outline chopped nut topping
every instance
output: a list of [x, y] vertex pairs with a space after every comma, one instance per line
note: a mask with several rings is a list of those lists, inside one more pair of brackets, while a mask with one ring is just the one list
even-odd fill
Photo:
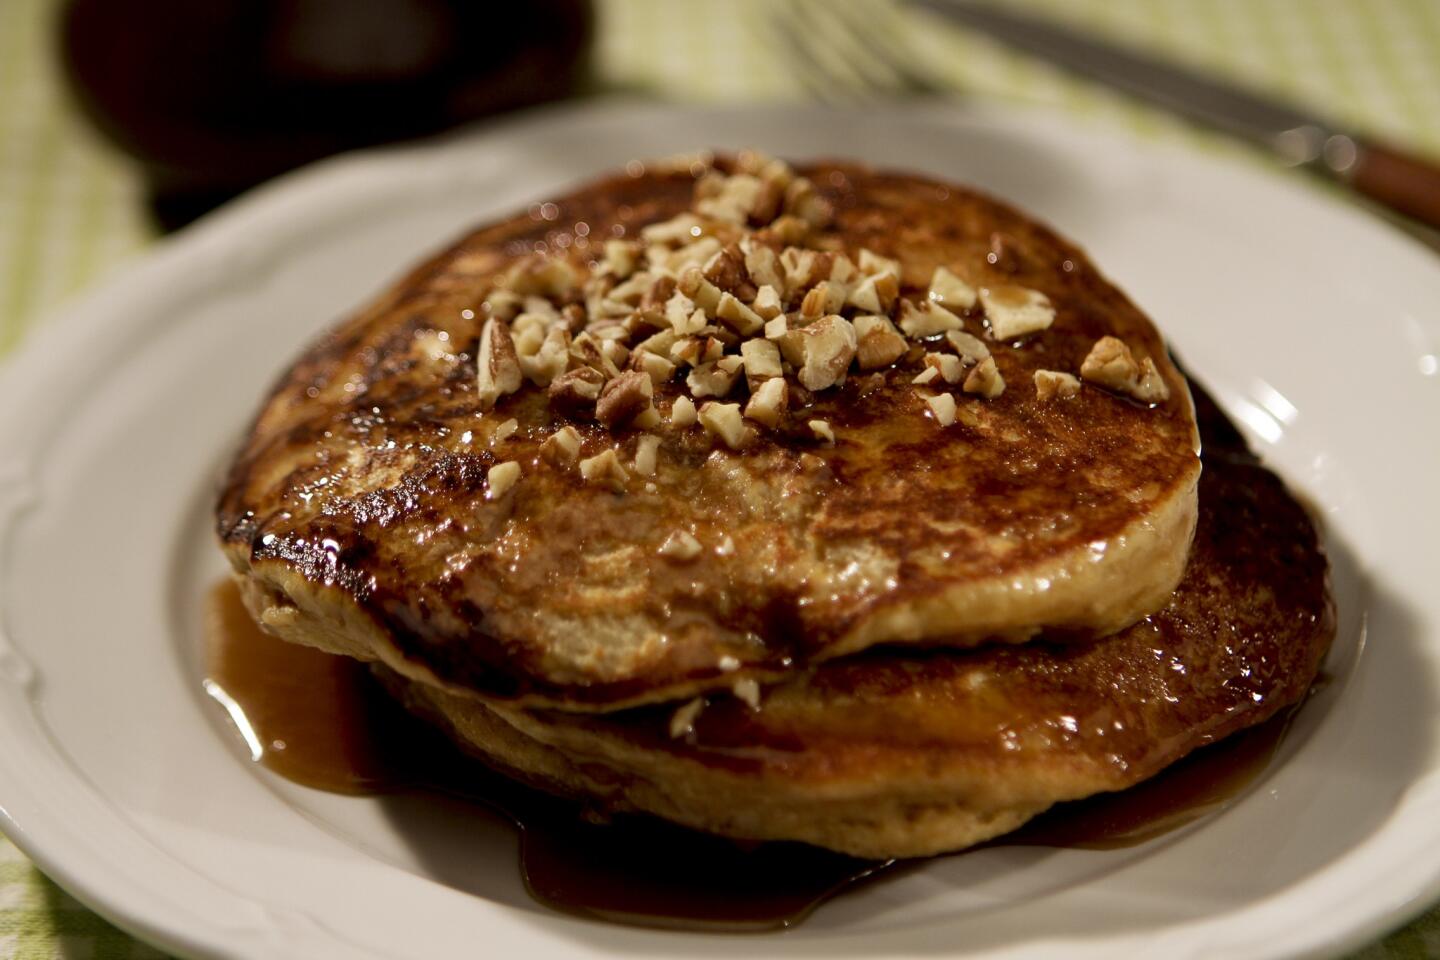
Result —
[[679, 291], [694, 302], [699, 308], [709, 314], [715, 314], [719, 307], [722, 291], [707, 279], [699, 268], [691, 267], [682, 274], [677, 282]]
[[505, 421], [496, 427], [491, 437], [491, 443], [497, 443], [502, 442], [517, 432], [518, 428], [518, 421], [512, 418]]
[[990, 288], [982, 288], [979, 292], [979, 298], [989, 322], [991, 337], [997, 340], [1010, 340], [1051, 327], [1055, 317], [1054, 310], [1044, 293], [1021, 287], [1005, 286]]
[[856, 357], [861, 370], [871, 370], [892, 364], [906, 352], [908, 344], [887, 317], [879, 315], [862, 315], [855, 317], [853, 324], [857, 337]]
[[747, 285], [749, 280], [744, 261], [744, 255], [737, 244], [732, 243], [726, 246], [706, 262], [703, 269], [703, 277], [723, 291], [734, 293]]
[[940, 393], [935, 395], [927, 397], [925, 401], [938, 424], [943, 427], [947, 427], [953, 424], [956, 418], [956, 402], [953, 395], [946, 393]]
[[963, 321], [956, 315], [934, 301], [927, 301], [919, 305], [907, 300], [902, 302], [899, 325], [906, 335], [914, 339], [932, 336], [950, 331], [963, 329]]
[[764, 191], [764, 185], [760, 179], [754, 176], [742, 173], [722, 178], [718, 192], [713, 197], [703, 198], [695, 204], [696, 211], [706, 216], [743, 225], [757, 206]]
[[798, 177], [789, 183], [784, 192], [784, 209], [786, 213], [795, 215], [813, 227], [822, 227], [829, 223], [832, 213], [829, 202], [822, 197], [808, 178]]
[[605, 266], [612, 275], [620, 279], [628, 278], [635, 272], [639, 261], [640, 247], [633, 242], [617, 239], [608, 239], [604, 245]]
[[521, 468], [519, 464], [513, 461], [505, 461], [490, 467], [487, 473], [487, 499], [498, 499], [511, 489], [521, 477]]
[[791, 351], [785, 348], [793, 341], [795, 345], [792, 349], [800, 358], [790, 360], [799, 368], [798, 379], [805, 388], [813, 391], [825, 389], [842, 382], [857, 351], [858, 342], [854, 326], [840, 315], [829, 315], [804, 328], [786, 335], [780, 346], [790, 358]]
[[835, 444], [835, 436], [831, 427], [827, 420], [819, 419], [810, 419], [807, 424], [811, 431], [819, 438], [830, 444]]
[[946, 383], [953, 384], [959, 383], [964, 377], [964, 366], [960, 358], [954, 355], [931, 352], [924, 355], [924, 362], [927, 368], [932, 368], [937, 370]]
[[635, 472], [639, 475], [649, 477], [654, 476], [656, 471], [658, 450], [661, 442], [659, 437], [647, 434], [640, 437], [637, 443], [634, 465]]
[[567, 330], [562, 326], [557, 326], [549, 330], [536, 350], [528, 356], [522, 351], [518, 358], [518, 364], [524, 376], [539, 386], [548, 386], [557, 377], [564, 373], [569, 365], [571, 338]]
[[677, 739], [690, 735], [694, 730], [694, 724], [704, 707], [704, 699], [696, 697], [677, 709], [672, 715], [669, 725], [669, 734], [672, 739]]
[[658, 386], [671, 378], [677, 368], [675, 363], [666, 358], [654, 353], [637, 349], [631, 356], [630, 365], [631, 369], [642, 371], [649, 377], [653, 386]]
[[701, 362], [705, 347], [705, 341], [696, 337], [689, 337], [677, 341], [670, 347], [670, 358], [678, 364], [689, 365], [697, 365]]
[[521, 312], [524, 297], [511, 290], [502, 288], [495, 288], [488, 293], [482, 305], [484, 310], [491, 316], [504, 320], [509, 320]]
[[492, 317], [486, 321], [482, 329], [477, 360], [477, 393], [481, 410], [492, 409], [500, 397], [518, 391], [522, 382], [522, 374], [508, 327], [504, 321]]
[[898, 281], [901, 275], [901, 266], [898, 260], [884, 257], [868, 249], [862, 248], [859, 254], [859, 269], [862, 274], [869, 277], [888, 274]]
[[[720, 544], [715, 548], [715, 552], [718, 556], [725, 557], [735, 554], [735, 544], [731, 536], [727, 534], [722, 537]], [[721, 664], [721, 668], [725, 670], [724, 663], [725, 658], [722, 657]]]
[[678, 428], [686, 428], [696, 423], [697, 415], [694, 403], [687, 397], [682, 395], [676, 398], [671, 406], [670, 421], [672, 425]]
[[721, 294], [716, 311], [716, 316], [741, 335], [748, 336], [763, 328], [764, 321], [760, 315], [731, 294], [727, 292]]
[[581, 285], [581, 276], [577, 268], [564, 258], [532, 256], [517, 261], [507, 270], [503, 282], [504, 288], [523, 296], [541, 296], [567, 300]]
[[762, 379], [784, 376], [779, 349], [773, 342], [762, 339], [752, 339], [742, 342], [740, 348], [747, 380], [754, 386]]
[[780, 422], [788, 406], [788, 387], [786, 381], [779, 376], [764, 381], [752, 392], [751, 397], [745, 409], [745, 417], [758, 422], [772, 429]]
[[585, 330], [573, 338], [570, 345], [569, 355], [573, 362], [572, 366], [579, 364], [590, 368], [602, 374], [602, 379], [608, 379], [619, 374], [619, 369], [603, 348], [604, 342]]
[[1048, 401], [1057, 398], [1069, 398], [1079, 393], [1081, 386], [1080, 381], [1074, 376], [1068, 373], [1046, 370], [1036, 370], [1032, 376], [1036, 388], [1037, 398], [1042, 401]]
[[625, 424], [652, 407], [653, 386], [648, 375], [638, 371], [629, 371], [620, 375], [605, 385], [599, 396], [596, 408], [596, 420], [612, 429]]
[[704, 404], [699, 408], [698, 419], [703, 428], [711, 435], [719, 438], [732, 450], [742, 449], [750, 440], [752, 432], [743, 422], [739, 404], [733, 403], [720, 403], [711, 401]]
[[898, 296], [899, 286], [895, 275], [888, 272], [866, 277], [849, 291], [847, 298], [848, 303], [863, 311], [874, 314], [888, 314]]
[[573, 426], [566, 426], [551, 434], [540, 446], [539, 451], [542, 458], [556, 466], [566, 466], [575, 463], [581, 448], [581, 436]]
[[783, 305], [779, 299], [779, 295], [775, 287], [767, 284], [759, 287], [751, 306], [754, 312], [766, 322], [776, 319], [783, 313]]
[[722, 368], [715, 362], [705, 362], [696, 366], [686, 378], [686, 385], [693, 397], [698, 398], [727, 396], [738, 379], [739, 370], [729, 371]]
[[720, 240], [709, 236], [701, 238], [674, 251], [659, 250], [650, 258], [651, 267], [677, 276], [692, 268], [700, 268], [722, 249]]
[[641, 231], [641, 237], [648, 244], [687, 243], [701, 235], [701, 222], [695, 215], [687, 212], [678, 215], [668, 220], [646, 226]]
[[[523, 362], [526, 357], [532, 356], [541, 349], [551, 323], [551, 318], [535, 313], [522, 313], [511, 322], [511, 337], [518, 356], [522, 362], [522, 373], [524, 368]], [[566, 333], [561, 327], [559, 332]]]
[[781, 252], [780, 261], [785, 273], [785, 282], [783, 291], [787, 297], [792, 297], [828, 278], [833, 264], [833, 254], [789, 245]]
[[606, 484], [617, 492], [623, 492], [628, 476], [614, 448], [608, 448], [599, 454], [579, 461], [579, 467], [582, 478], [587, 481]]
[[745, 255], [745, 265], [751, 281], [761, 287], [769, 286], [773, 291], [785, 290], [785, 275], [778, 256], [772, 247], [756, 244]]
[[697, 308], [693, 300], [683, 292], [677, 291], [666, 304], [665, 315], [673, 330], [679, 337], [699, 333], [708, 324], [704, 311]]
[[647, 290], [641, 297], [640, 306], [643, 310], [662, 310], [667, 302], [676, 291], [676, 282], [674, 277], [667, 275], [654, 275]]
[[1151, 358], [1147, 357], [1138, 364], [1128, 346], [1117, 338], [1106, 336], [1097, 342], [1082, 363], [1080, 375], [1082, 379], [1118, 393], [1125, 394], [1146, 403], [1162, 402], [1169, 397], [1169, 390]]
[[738, 658], [732, 655], [727, 654], [721, 656], [717, 662], [717, 667], [723, 672], [733, 672], [739, 669], [742, 664]]
[[796, 216], [785, 214], [777, 218], [756, 235], [766, 239], [784, 244], [797, 244], [805, 242], [808, 238], [811, 231], [810, 224]]
[[1141, 367], [1139, 382], [1131, 393], [1136, 399], [1146, 403], [1156, 403], [1166, 401], [1169, 396], [1169, 388], [1150, 357], [1146, 357], [1140, 361]]
[[626, 361], [629, 355], [628, 349], [615, 339], [611, 339], [606, 336], [607, 331], [599, 334], [601, 339], [600, 346], [600, 354], [607, 364], [606, 369], [615, 368], [617, 375], [620, 368]]
[[991, 356], [989, 349], [982, 340], [964, 331], [957, 330], [946, 332], [946, 340], [967, 364], [976, 364]]
[[632, 274], [626, 279], [609, 290], [604, 298], [623, 307], [638, 305], [643, 301], [646, 294], [655, 286], [657, 278], [648, 272], [640, 271]]
[[823, 280], [808, 291], [802, 301], [799, 312], [803, 318], [811, 319], [830, 314], [836, 314], [844, 305], [846, 293], [845, 285], [829, 280]]
[[939, 266], [934, 271], [928, 291], [928, 295], [931, 300], [942, 304], [951, 309], [957, 308], [966, 309], [974, 306], [977, 300], [977, 291], [953, 272], [943, 266]]
[[1128, 393], [1139, 381], [1140, 369], [1127, 345], [1122, 341], [1110, 335], [1099, 339], [1082, 362], [1081, 377], [1085, 380], [1117, 392]]
[[[695, 178], [691, 210], [593, 246], [588, 269], [578, 249], [520, 256], [495, 277], [485, 295], [476, 382], [481, 411], [492, 409], [526, 380], [548, 389], [552, 410], [577, 419], [591, 418], [610, 430], [659, 428], [656, 388], [685, 393], [667, 401], [669, 423], [679, 431], [697, 423], [731, 449], [744, 449], [762, 428], [781, 429], [794, 405], [797, 424], [821, 391], [841, 386], [854, 368], [861, 371], [860, 397], [885, 389], [891, 365], [925, 359], [913, 382], [923, 387], [929, 409], [942, 423], [982, 416], [983, 404], [955, 405], [960, 390], [994, 399], [1006, 387], [986, 342], [966, 331], [962, 312], [983, 306], [989, 338], [1008, 341], [1051, 326], [1056, 313], [1044, 293], [1004, 284], [978, 290], [948, 266], [937, 266], [919, 300], [901, 300], [902, 263], [864, 248], [851, 260], [838, 237], [819, 233], [835, 214], [819, 186], [772, 158], [745, 152], [727, 175], [707, 156], [686, 158], [679, 166]], [[1135, 358], [1119, 345], [1093, 350], [1080, 375], [1146, 402], [1165, 400], [1170, 390], [1152, 358]], [[557, 465], [580, 461], [583, 475], [623, 490], [629, 477], [613, 448], [581, 462], [581, 434], [569, 427], [541, 443], [540, 457]], [[1068, 374], [1039, 370], [1033, 377], [1041, 399], [1074, 395], [1079, 382]], [[647, 478], [657, 469], [659, 437], [641, 435], [635, 445], [633, 471]], [[816, 437], [836, 442], [827, 420], [806, 421]], [[493, 446], [519, 430], [509, 419], [490, 433]], [[726, 403], [741, 375], [746, 376], [748, 401]], [[439, 354], [442, 347], [423, 344], [417, 350]]]
[[589, 367], [578, 367], [552, 380], [548, 392], [550, 404], [563, 412], [574, 413], [581, 413], [591, 409], [599, 397], [606, 380], [599, 371]]
[[752, 710], [759, 710], [761, 701], [761, 691], [757, 680], [753, 678], [742, 678], [733, 684], [732, 691], [736, 697], [746, 704]]
[[994, 399], [1002, 394], [1005, 388], [1005, 384], [993, 357], [987, 357], [970, 370], [964, 381], [963, 390], [968, 393], [977, 394], [988, 399]]
[[647, 352], [662, 356], [669, 356], [675, 343], [679, 340], [680, 335], [672, 329], [666, 329], [651, 336], [636, 346], [636, 351]]
[[684, 530], [676, 530], [669, 535], [659, 548], [658, 553], [662, 556], [672, 559], [683, 561], [694, 559], [702, 552], [702, 546], [694, 536]]

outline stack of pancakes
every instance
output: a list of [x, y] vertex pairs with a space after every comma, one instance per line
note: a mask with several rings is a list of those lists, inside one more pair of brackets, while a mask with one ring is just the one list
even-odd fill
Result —
[[865, 857], [921, 856], [964, 847], [1011, 830], [1054, 803], [1130, 786], [1200, 746], [1267, 719], [1305, 694], [1335, 631], [1327, 564], [1310, 518], [1200, 391], [1192, 392], [1153, 325], [1070, 244], [1010, 207], [957, 186], [835, 162], [801, 168], [748, 153], [643, 164], [474, 233], [419, 268], [304, 354], [275, 386], [232, 465], [216, 511], [219, 536], [257, 622], [285, 639], [373, 662], [390, 689], [471, 751], [514, 777], [606, 810], [641, 811], [733, 838], [798, 840]]

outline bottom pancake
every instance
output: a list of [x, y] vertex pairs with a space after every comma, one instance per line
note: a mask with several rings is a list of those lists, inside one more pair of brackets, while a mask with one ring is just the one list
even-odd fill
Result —
[[910, 857], [957, 850], [1008, 832], [1055, 803], [1132, 786], [1200, 747], [1267, 719], [1304, 697], [1334, 636], [1335, 621], [1327, 561], [1310, 517], [1278, 478], [1259, 463], [1223, 415], [1196, 389], [1205, 450], [1198, 527], [1185, 575], [1164, 609], [1117, 635], [1084, 644], [1035, 642], [966, 653], [880, 650], [828, 663], [762, 691], [757, 709], [735, 695], [600, 715], [532, 710], [465, 697], [389, 674], [382, 679], [414, 710], [444, 728], [465, 748], [521, 780], [614, 811], [643, 811], [698, 829], [746, 840], [796, 840], [867, 858]]

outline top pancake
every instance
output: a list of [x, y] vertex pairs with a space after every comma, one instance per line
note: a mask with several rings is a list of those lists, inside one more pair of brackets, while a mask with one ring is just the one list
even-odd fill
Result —
[[[834, 217], [800, 243], [860, 260], [863, 249], [900, 261], [900, 301], [921, 302], [939, 264], [1001, 301], [1038, 290], [1053, 304], [1053, 324], [1019, 338], [994, 340], [989, 305], [955, 308], [967, 332], [985, 343], [1006, 388], [989, 400], [939, 378], [917, 387], [926, 352], [956, 353], [942, 337], [915, 338], [893, 364], [851, 371], [839, 386], [803, 390], [786, 362], [791, 407], [774, 429], [748, 421], [749, 436], [734, 450], [709, 428], [672, 424], [675, 400], [690, 393], [683, 370], [652, 388], [660, 424], [602, 426], [591, 409], [567, 413], [531, 383], [488, 404], [477, 385], [477, 357], [485, 321], [508, 315], [502, 291], [552, 256], [585, 270], [608, 261], [597, 238], [629, 237], [689, 210], [702, 169], [661, 169], [607, 179], [475, 233], [420, 268], [301, 357], [273, 390], [232, 466], [217, 509], [218, 531], [257, 618], [285, 638], [386, 663], [409, 677], [487, 696], [600, 710], [781, 675], [796, 665], [891, 642], [968, 646], [989, 639], [1106, 635], [1158, 609], [1180, 578], [1194, 525], [1198, 462], [1192, 401], [1154, 326], [1072, 246], [1017, 211], [958, 186], [828, 162], [803, 169]], [[1163, 381], [1166, 399], [1147, 404], [1086, 382], [1075, 396], [1040, 399], [1034, 371], [1078, 372], [1101, 336], [1117, 337]], [[574, 463], [545, 454], [540, 444], [563, 425], [575, 427], [586, 460], [613, 448], [624, 473], [583, 477]], [[654, 475], [644, 477], [633, 464], [643, 436], [659, 437]], [[783, 248], [791, 217], [747, 242]], [[926, 396], [953, 396], [956, 421], [944, 427]], [[514, 486], [492, 485], [491, 467], [511, 461], [520, 467]], [[707, 220], [696, 231], [733, 242], [741, 227]], [[720, 402], [746, 403], [743, 376]], [[553, 304], [585, 303], [580, 290], [550, 296]], [[804, 289], [785, 302], [794, 327]], [[825, 421], [832, 444], [810, 422]]]

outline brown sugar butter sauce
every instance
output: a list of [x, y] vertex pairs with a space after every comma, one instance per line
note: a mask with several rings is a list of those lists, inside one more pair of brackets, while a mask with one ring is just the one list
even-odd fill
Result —
[[[486, 768], [395, 702], [360, 662], [282, 641], [258, 629], [232, 582], [214, 587], [206, 611], [207, 650], [205, 690], [226, 709], [254, 758], [276, 774], [301, 785], [344, 794], [365, 795], [410, 791], [442, 793], [478, 802], [510, 819], [520, 832], [520, 868], [526, 887], [537, 901], [564, 912], [635, 925], [696, 930], [762, 931], [793, 926], [832, 895], [893, 868], [897, 862], [864, 861], [799, 843], [742, 844], [639, 816], [621, 816], [603, 824], [587, 821], [575, 803], [534, 791]], [[1226, 807], [1263, 771], [1277, 751], [1293, 710], [1196, 752], [1151, 779], [1126, 791], [1059, 805], [1019, 830], [988, 844], [1104, 849], [1134, 846]]]

